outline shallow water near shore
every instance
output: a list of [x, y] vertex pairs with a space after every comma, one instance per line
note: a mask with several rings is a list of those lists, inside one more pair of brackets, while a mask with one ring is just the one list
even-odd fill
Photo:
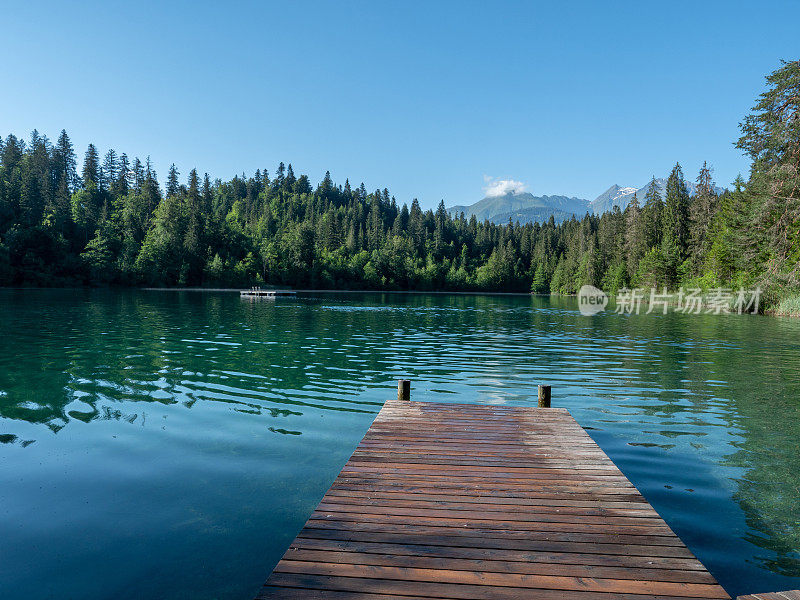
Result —
[[290, 299], [244, 301], [232, 293], [83, 290], [0, 290], [0, 598], [133, 598], [252, 599], [365, 432], [386, 398], [394, 396], [397, 378], [413, 379], [412, 399], [422, 401], [536, 405], [536, 383], [553, 385], [553, 404], [569, 410], [731, 594], [800, 588], [800, 319], [730, 315], [580, 315], [575, 298], [313, 292]]

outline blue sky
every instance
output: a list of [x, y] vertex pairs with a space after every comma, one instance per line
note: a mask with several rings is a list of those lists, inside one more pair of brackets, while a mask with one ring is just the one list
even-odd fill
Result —
[[763, 77], [785, 60], [800, 57], [800, 2], [769, 2], [760, 7], [746, 2], [571, 2], [378, 2], [133, 3], [0, 2], [4, 57], [0, 64], [0, 135], [27, 135], [34, 128], [54, 139], [66, 127], [81, 157], [88, 142], [152, 159], [162, 180], [173, 161], [184, 177], [193, 166], [223, 178], [288, 161], [316, 183], [328, 168], [337, 182], [365, 183], [368, 189], [388, 187], [401, 203], [418, 196], [424, 207], [471, 203], [483, 197], [487, 178], [520, 180], [534, 194], [567, 194], [592, 199], [612, 184], [642, 185], [653, 175], [664, 176], [677, 160], [692, 179], [704, 159], [714, 166], [717, 181], [725, 186], [749, 165], [732, 143], [738, 136], [737, 125], [763, 89]]

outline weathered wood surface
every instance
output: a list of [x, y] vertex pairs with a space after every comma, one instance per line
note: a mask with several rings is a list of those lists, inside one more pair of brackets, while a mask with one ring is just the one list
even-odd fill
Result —
[[566, 410], [424, 403], [392, 400], [387, 402], [346, 465], [260, 591], [259, 598], [367, 600], [426, 598], [505, 600], [528, 598], [563, 600], [730, 598], [715, 580]]

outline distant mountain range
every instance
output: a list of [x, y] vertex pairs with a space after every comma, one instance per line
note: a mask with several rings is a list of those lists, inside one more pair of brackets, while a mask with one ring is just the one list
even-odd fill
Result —
[[[497, 224], [506, 224], [510, 220], [521, 223], [546, 222], [552, 215], [557, 223], [574, 217], [581, 218], [587, 213], [600, 214], [610, 211], [617, 205], [622, 211], [627, 207], [635, 193], [641, 205], [650, 182], [644, 186], [639, 188], [619, 186], [615, 184], [592, 201], [579, 198], [556, 195], [552, 196], [535, 196], [528, 192], [510, 192], [497, 196], [488, 196], [470, 206], [458, 205], [450, 207], [447, 212], [456, 217], [463, 212], [468, 219], [474, 214], [479, 221], [488, 220]], [[656, 179], [656, 183], [663, 199], [666, 189], [666, 179]], [[695, 194], [695, 185], [687, 182], [690, 194]], [[723, 192], [723, 188], [715, 187], [715, 191], [719, 194]]]
[[585, 200], [579, 198], [562, 196], [534, 196], [526, 191], [517, 193], [512, 191], [500, 196], [489, 196], [470, 206], [454, 206], [448, 209], [451, 214], [457, 216], [463, 211], [468, 218], [474, 214], [479, 221], [487, 220], [500, 224], [508, 222], [509, 218], [521, 222], [546, 221], [552, 215], [559, 221], [567, 220], [573, 215], [583, 215], [587, 210], [589, 203]]
[[[644, 204], [644, 197], [650, 184], [649, 182], [640, 188], [622, 187], [616, 184], [612, 186], [590, 203], [591, 210], [596, 214], [600, 214], [612, 210], [615, 205], [620, 207], [620, 210], [625, 210], [632, 199], [635, 192], [640, 205]], [[666, 193], [666, 178], [659, 178], [655, 180], [662, 198], [663, 199]], [[687, 187], [690, 195], [696, 194], [696, 185], [690, 182], [686, 182]], [[724, 192], [724, 188], [714, 186], [714, 190], [718, 195]]]

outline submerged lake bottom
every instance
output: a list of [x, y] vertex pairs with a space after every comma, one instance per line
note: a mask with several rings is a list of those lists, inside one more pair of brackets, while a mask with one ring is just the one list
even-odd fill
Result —
[[538, 383], [552, 384], [552, 406], [566, 407], [731, 595], [800, 588], [800, 320], [746, 315], [581, 315], [575, 298], [315, 292], [288, 299], [243, 302], [237, 294], [119, 290], [0, 290], [0, 577], [0, 598], [136, 598], [251, 599], [339, 472], [400, 378], [411, 378], [414, 401], [536, 406]]

